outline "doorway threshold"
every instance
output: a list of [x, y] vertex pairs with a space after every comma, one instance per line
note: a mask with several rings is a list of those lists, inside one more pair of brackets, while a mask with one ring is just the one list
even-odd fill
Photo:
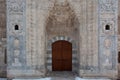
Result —
[[79, 75], [75, 72], [69, 71], [50, 71], [52, 72], [48, 72], [46, 76], [49, 77], [75, 77]]

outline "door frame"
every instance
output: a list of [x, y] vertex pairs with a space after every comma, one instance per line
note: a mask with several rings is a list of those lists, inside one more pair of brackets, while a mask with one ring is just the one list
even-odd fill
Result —
[[47, 46], [46, 59], [46, 70], [49, 72], [53, 71], [52, 70], [52, 44], [57, 41], [62, 40], [64, 40], [70, 42], [72, 45], [72, 71], [74, 72], [78, 72], [79, 67], [79, 63], [78, 54], [79, 56], [78, 51], [79, 53], [78, 48], [75, 41], [72, 39], [68, 37], [64, 36], [56, 36], [58, 37], [53, 37], [52, 39], [47, 41]]
[[[52, 64], [52, 71], [72, 71], [72, 43], [69, 42], [64, 40], [59, 40], [55, 42], [52, 44], [52, 62], [55, 62], [53, 63]], [[56, 49], [59, 49], [61, 51], [56, 51]], [[66, 63], [66, 62], [70, 64], [65, 65], [67, 64]], [[61, 68], [59, 69], [55, 67], [57, 67]], [[66, 65], [67, 66], [68, 67], [63, 66]], [[66, 48], [67, 50], [65, 50]], [[67, 53], [65, 52], [67, 51]], [[59, 57], [58, 55], [59, 53]], [[65, 47], [66, 46], [68, 47]], [[56, 58], [57, 57], [59, 58]]]

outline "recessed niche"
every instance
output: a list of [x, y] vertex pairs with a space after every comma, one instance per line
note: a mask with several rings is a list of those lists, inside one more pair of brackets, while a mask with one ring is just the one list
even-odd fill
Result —
[[17, 25], [15, 25], [14, 28], [15, 30], [19, 30], [19, 26]]
[[105, 28], [105, 30], [110, 30], [110, 25], [106, 25]]

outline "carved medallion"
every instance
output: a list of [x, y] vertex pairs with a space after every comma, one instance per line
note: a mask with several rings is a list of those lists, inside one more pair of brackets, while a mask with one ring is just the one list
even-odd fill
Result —
[[109, 39], [106, 39], [104, 42], [104, 44], [106, 48], [110, 48], [112, 43], [113, 42]]
[[19, 46], [19, 41], [20, 40], [16, 39], [14, 41], [14, 45], [17, 49]]

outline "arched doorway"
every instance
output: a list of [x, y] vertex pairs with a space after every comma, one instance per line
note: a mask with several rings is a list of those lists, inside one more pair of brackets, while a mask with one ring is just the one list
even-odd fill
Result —
[[55, 71], [72, 71], [72, 44], [70, 42], [62, 40], [61, 40], [54, 42], [52, 45], [52, 70]]
[[72, 71], [74, 72], [78, 72], [79, 64], [78, 65], [79, 61], [78, 55], [79, 49], [79, 26], [80, 24], [78, 19], [74, 11], [74, 9], [72, 9], [68, 1], [62, 2], [64, 3], [58, 3], [60, 2], [56, 1], [55, 0], [53, 8], [49, 11], [49, 14], [47, 18], [46, 19], [46, 45], [47, 43], [46, 47], [47, 51], [46, 54], [47, 52], [46, 59], [46, 67], [48, 72], [54, 71], [52, 69], [53, 66], [51, 65], [53, 64], [52, 57], [52, 44], [57, 41], [62, 40], [64, 40], [70, 42], [72, 45]]

